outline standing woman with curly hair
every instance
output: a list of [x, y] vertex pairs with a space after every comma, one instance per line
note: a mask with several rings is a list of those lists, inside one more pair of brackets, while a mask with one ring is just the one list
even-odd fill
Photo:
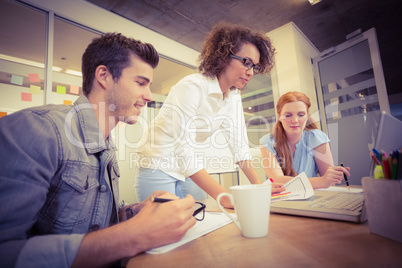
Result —
[[343, 178], [344, 172], [349, 176], [350, 167], [334, 166], [332, 155], [329, 145], [329, 138], [325, 133], [318, 129], [309, 114], [309, 109], [311, 105], [310, 100], [304, 93], [295, 91], [283, 94], [279, 99], [276, 106], [278, 120], [276, 123], [272, 133], [267, 134], [260, 139], [260, 146], [266, 175], [278, 182], [285, 183], [300, 173], [305, 172], [311, 183], [314, 189], [321, 188], [327, 188], [336, 184], [340, 184]]
[[[216, 133], [221, 130], [227, 141], [233, 155], [234, 162], [238, 164], [252, 184], [257, 184], [261, 183], [256, 171], [252, 168], [241, 98], [239, 91], [245, 88], [250, 79], [256, 74], [270, 72], [274, 65], [273, 58], [275, 50], [266, 35], [241, 26], [222, 23], [214, 27], [203, 44], [198, 72], [187, 76], [178, 82], [171, 90], [157, 116], [148, 129], [148, 138], [145, 144], [137, 150], [138, 155], [139, 173], [135, 184], [139, 201], [142, 200], [155, 190], [164, 190], [172, 193], [182, 198], [189, 194], [197, 200], [206, 198], [205, 192], [214, 198], [226, 190], [212, 178], [203, 167], [204, 159], [197, 151], [201, 144], [205, 145], [205, 141], [212, 143]], [[226, 207], [233, 207], [228, 199], [222, 199], [222, 205]], [[283, 190], [279, 184], [272, 188], [274, 192]]]

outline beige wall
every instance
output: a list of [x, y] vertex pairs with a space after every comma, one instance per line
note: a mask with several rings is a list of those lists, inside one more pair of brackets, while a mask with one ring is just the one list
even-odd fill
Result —
[[272, 78], [276, 80], [273, 84], [278, 87], [277, 90], [273, 90], [275, 104], [281, 95], [290, 91], [302, 91], [309, 97], [312, 103], [312, 107], [310, 109], [311, 114], [316, 115], [313, 119], [318, 120], [318, 110], [313, 71], [313, 67], [311, 63], [311, 59], [317, 56], [319, 52], [313, 45], [297, 27], [294, 23], [289, 23], [287, 24], [268, 33], [267, 33], [277, 51], [275, 58], [275, 62], [277, 74]]

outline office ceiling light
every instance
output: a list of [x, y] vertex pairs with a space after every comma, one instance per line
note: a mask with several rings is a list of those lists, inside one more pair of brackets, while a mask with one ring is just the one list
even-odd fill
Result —
[[81, 72], [68, 69], [65, 71], [65, 73], [73, 75], [80, 76], [82, 77], [82, 73]]
[[[18, 58], [2, 54], [0, 54], [0, 59], [17, 63], [39, 68], [44, 69], [45, 65], [42, 63], [40, 63], [28, 60]], [[62, 71], [62, 68], [54, 66], [53, 65], [52, 70], [58, 72]]]
[[307, 0], [309, 1], [311, 5], [317, 4], [318, 3], [322, 1], [320, 0]]

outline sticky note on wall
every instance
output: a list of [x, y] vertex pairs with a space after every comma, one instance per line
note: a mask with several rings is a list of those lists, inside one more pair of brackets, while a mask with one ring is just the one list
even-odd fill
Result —
[[7, 112], [1, 112], [0, 110], [0, 118], [7, 115]]
[[28, 74], [29, 79], [31, 83], [40, 82], [40, 79], [38, 74]]
[[66, 87], [62, 86], [57, 86], [57, 88], [56, 92], [59, 94], [64, 94], [65, 96], [66, 92]]
[[74, 85], [70, 85], [70, 94], [77, 94], [78, 96], [79, 92], [79, 87]]
[[30, 93], [38, 95], [40, 95], [41, 91], [41, 87], [39, 86], [34, 85], [30, 85]]
[[33, 94], [29, 93], [22, 92], [21, 95], [21, 101], [25, 101], [32, 102], [32, 95]]
[[72, 101], [70, 100], [63, 100], [63, 104], [66, 105], [72, 105]]
[[23, 78], [22, 76], [14, 75], [14, 73], [11, 77], [11, 82], [12, 84], [21, 85], [22, 87], [23, 83]]

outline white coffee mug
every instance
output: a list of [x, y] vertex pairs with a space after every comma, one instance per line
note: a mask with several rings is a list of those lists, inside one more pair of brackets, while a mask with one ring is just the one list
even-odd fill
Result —
[[[232, 194], [226, 193], [218, 194], [217, 201], [220, 208], [237, 226], [241, 232], [242, 235], [249, 238], [257, 238], [266, 236], [268, 233], [270, 209], [271, 184], [257, 185], [242, 185], [230, 187]], [[228, 196], [233, 205], [238, 219], [235, 219], [224, 209], [220, 203], [220, 199], [224, 196]]]

